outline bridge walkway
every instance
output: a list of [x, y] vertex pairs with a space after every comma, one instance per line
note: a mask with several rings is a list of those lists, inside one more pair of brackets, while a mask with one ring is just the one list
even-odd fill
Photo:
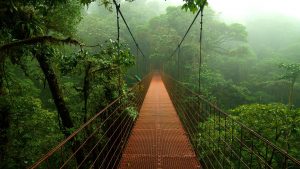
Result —
[[200, 168], [200, 165], [189, 141], [170, 98], [159, 74], [155, 74], [152, 78], [149, 89], [141, 108], [139, 116], [130, 136], [127, 144], [124, 150], [119, 168], [122, 169], [193, 169]]

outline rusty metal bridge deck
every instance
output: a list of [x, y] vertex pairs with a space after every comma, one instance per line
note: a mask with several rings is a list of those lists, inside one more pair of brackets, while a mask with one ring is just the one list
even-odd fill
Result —
[[119, 168], [124, 169], [183, 169], [181, 168], [189, 169], [200, 168], [200, 165], [184, 130], [174, 107], [160, 76], [158, 74], [153, 77], [148, 91], [140, 111], [139, 116], [130, 136], [127, 144], [124, 150]]

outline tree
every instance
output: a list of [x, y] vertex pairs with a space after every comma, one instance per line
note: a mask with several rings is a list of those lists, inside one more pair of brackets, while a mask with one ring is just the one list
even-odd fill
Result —
[[[51, 87], [54, 99], [57, 104], [58, 111], [64, 122], [65, 128], [71, 128], [73, 125], [71, 121], [69, 113], [63, 101], [63, 97], [61, 94], [61, 90], [57, 81], [57, 77], [53, 68], [50, 62], [52, 54], [47, 46], [36, 44], [44, 43], [43, 39], [47, 39], [46, 36], [54, 35], [59, 36], [67, 36], [71, 34], [76, 24], [80, 19], [80, 11], [81, 7], [78, 1], [72, 0], [68, 0], [60, 1], [56, 0], [52, 1], [34, 0], [29, 1], [18, 0], [14, 1], [6, 1], [0, 3], [1, 12], [0, 19], [1, 20], [0, 27], [0, 42], [1, 46], [0, 57], [0, 95], [1, 99], [0, 116], [0, 130], [1, 152], [0, 161], [7, 161], [6, 156], [7, 156], [8, 130], [12, 124], [10, 119], [14, 118], [13, 113], [19, 109], [14, 109], [14, 103], [8, 98], [20, 96], [10, 93], [15, 90], [10, 88], [9, 83], [12, 81], [8, 78], [11, 76], [7, 74], [8, 66], [12, 64], [19, 65], [26, 75], [27, 74], [26, 65], [23, 58], [36, 56]], [[16, 40], [22, 43], [7, 49], [2, 49], [2, 47], [7, 47], [12, 44], [17, 44], [18, 42], [14, 43]], [[64, 23], [56, 24], [59, 19], [65, 19]], [[61, 12], [61, 9], [65, 9], [68, 13]], [[26, 47], [31, 44], [36, 46], [33, 47]], [[28, 100], [24, 100], [26, 103]]]
[[290, 107], [293, 105], [293, 101], [294, 87], [297, 80], [300, 75], [300, 64], [280, 64], [279, 67], [285, 70], [285, 72], [281, 79], [285, 79], [285, 80], [289, 81], [290, 84], [289, 91], [288, 103]]
[[[225, 168], [229, 167], [229, 163], [231, 168], [239, 167], [239, 158], [242, 158], [246, 165], [252, 165], [253, 168], [260, 168], [266, 165], [261, 161], [253, 163], [254, 157], [251, 151], [247, 150], [246, 146], [251, 147], [251, 145], [255, 147], [254, 151], [256, 156], [259, 156], [271, 166], [275, 168], [280, 168], [282, 165], [282, 156], [277, 151], [266, 146], [264, 142], [250, 134], [250, 130], [252, 130], [259, 134], [280, 148], [286, 151], [297, 159], [299, 158], [299, 132], [300, 127], [299, 123], [300, 117], [299, 110], [290, 110], [288, 106], [278, 103], [271, 104], [257, 104], [241, 105], [234, 109], [232, 109], [230, 115], [219, 114], [214, 112], [203, 121], [198, 124], [198, 130], [199, 132], [197, 136], [198, 143], [201, 159], [207, 162], [207, 158], [213, 157], [215, 156], [217, 160], [222, 159], [226, 159], [226, 164]], [[218, 162], [214, 163], [210, 163], [214, 166], [218, 166]], [[240, 123], [249, 128], [250, 129], [243, 128]], [[294, 168], [291, 164], [288, 164], [290, 168]], [[234, 156], [233, 153], [237, 153]]]
[[[297, 158], [299, 158], [299, 150], [300, 140], [299, 136], [300, 126], [300, 117], [299, 110], [292, 110], [287, 106], [283, 104], [279, 103], [275, 103], [271, 104], [259, 104], [243, 105], [239, 106], [231, 111], [233, 117], [242, 122], [256, 131], [266, 138], [291, 154]], [[276, 159], [271, 154], [270, 158]], [[281, 162], [279, 159], [278, 163], [280, 164]], [[269, 160], [272, 161], [272, 159]]]

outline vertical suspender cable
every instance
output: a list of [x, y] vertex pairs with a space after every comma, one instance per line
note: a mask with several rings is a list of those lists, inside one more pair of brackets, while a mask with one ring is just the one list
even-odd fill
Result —
[[136, 46], [136, 74], [138, 77], [139, 73], [139, 67], [138, 66], [139, 62], [138, 58], [139, 56], [139, 52], [138, 43]]
[[201, 10], [200, 26], [200, 34], [199, 49], [200, 47], [199, 51], [200, 49], [199, 54], [199, 61], [198, 76], [198, 92], [200, 95], [201, 89], [201, 74], [202, 58], [202, 40], [203, 24], [203, 8], [204, 10], [203, 6], [200, 10]]
[[149, 57], [148, 57], [146, 58], [145, 59], [145, 70], [146, 74], [150, 73], [150, 64]]
[[115, 7], [116, 5], [117, 19], [117, 38], [118, 54], [118, 65], [119, 63], [118, 67], [119, 65], [118, 80], [118, 84], [119, 90], [118, 88], [119, 94], [120, 97], [121, 95], [121, 70], [120, 65], [121, 61], [120, 54], [120, 27], [119, 18], [120, 4], [116, 4]]
[[180, 45], [178, 45], [178, 50], [177, 63], [177, 80], [180, 81]]
[[143, 58], [143, 68], [144, 74], [145, 76], [148, 72], [147, 71], [147, 64], [146, 59], [148, 58], [144, 57]]

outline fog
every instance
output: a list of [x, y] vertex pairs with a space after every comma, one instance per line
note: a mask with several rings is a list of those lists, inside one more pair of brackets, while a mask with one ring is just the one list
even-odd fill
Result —
[[[276, 0], [208, 0], [209, 5], [216, 13], [220, 20], [228, 24], [237, 23], [243, 24], [246, 28], [250, 45], [254, 47], [254, 50], [259, 53], [266, 48], [274, 50], [279, 50], [286, 47], [288, 45], [297, 41], [300, 39], [300, 13], [298, 9], [300, 5], [300, 1], [292, 0], [286, 0], [284, 1]], [[183, 0], [147, 0], [148, 8], [154, 8], [156, 9], [150, 13], [148, 18], [144, 18], [146, 23], [150, 17], [157, 16], [166, 12], [166, 8], [169, 6], [179, 6], [183, 4]], [[129, 6], [137, 6], [143, 0], [136, 0]], [[204, 22], [204, 30], [205, 28], [205, 20]]]
[[276, 15], [281, 15], [295, 18], [300, 20], [300, 13], [298, 8], [300, 5], [300, 1], [292, 0], [287, 0], [283, 1], [277, 0], [262, 0], [264, 1], [258, 0], [225, 0], [227, 1], [221, 0], [209, 0], [208, 2], [213, 9], [221, 14], [221, 17], [228, 21], [236, 22], [236, 21], [245, 23], [248, 19], [254, 16], [265, 15], [275, 14]]
[[[239, 22], [244, 23], [250, 18], [254, 16], [266, 15], [270, 15], [270, 14], [286, 16], [296, 19], [300, 20], [300, 13], [299, 11], [300, 1], [294, 0], [287, 0], [283, 1], [279, 0], [208, 0], [209, 6], [221, 15], [219, 16], [224, 19], [228, 22]], [[184, 2], [181, 0], [168, 0], [164, 2], [161, 0], [147, 0], [150, 1], [159, 1], [163, 3], [166, 3], [169, 5], [180, 5]]]
[[243, 24], [247, 29], [249, 37], [248, 38], [250, 43], [255, 49], [259, 55], [264, 50], [269, 49], [276, 50], [284, 48], [288, 45], [294, 43], [300, 39], [300, 13], [298, 8], [300, 5], [300, 1], [292, 0], [281, 1], [277, 0], [232, 0], [228, 0], [224, 1], [220, 0], [210, 0], [209, 3], [212, 9], [218, 13], [221, 19], [228, 23], [233, 23], [237, 22]]
[[[266, 15], [283, 16], [292, 18], [298, 20], [300, 23], [300, 13], [298, 8], [300, 5], [300, 1], [294, 0], [287, 0], [283, 1], [277, 0], [262, 0], [264, 1], [258, 0], [208, 0], [209, 5], [212, 9], [218, 13], [220, 18], [229, 23], [237, 22], [245, 24], [254, 17], [257, 17]], [[145, 0], [149, 6], [153, 6], [153, 4], [157, 4], [158, 8], [157, 7], [157, 12], [164, 13], [164, 9], [170, 6], [178, 6], [184, 3], [182, 0]], [[92, 3], [89, 7], [92, 11], [97, 3]], [[136, 0], [131, 2], [133, 6], [142, 0]]]

